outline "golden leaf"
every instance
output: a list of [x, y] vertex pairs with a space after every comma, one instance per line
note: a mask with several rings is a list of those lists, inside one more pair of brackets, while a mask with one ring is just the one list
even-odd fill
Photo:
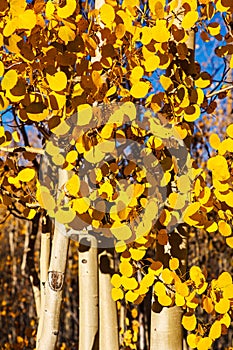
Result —
[[100, 9], [100, 17], [101, 19], [104, 24], [108, 25], [114, 22], [115, 17], [115, 13], [114, 9], [111, 5], [107, 4], [103, 4]]
[[190, 331], [195, 329], [197, 324], [196, 316], [193, 314], [191, 314], [187, 313], [183, 315], [182, 320], [182, 324], [185, 329]]
[[32, 180], [35, 176], [36, 174], [35, 169], [31, 168], [26, 168], [22, 170], [18, 173], [18, 180], [22, 181], [23, 182], [28, 182]]
[[49, 84], [50, 89], [54, 91], [61, 91], [65, 89], [67, 84], [67, 77], [65, 73], [61, 71], [60, 71], [58, 72], [57, 72], [53, 75], [48, 74], [47, 73], [46, 78]]
[[144, 82], [140, 81], [138, 82], [132, 86], [131, 91], [130, 89], [130, 94], [135, 98], [144, 98], [147, 94], [149, 90], [150, 87], [150, 83], [148, 82]]
[[76, 0], [66, 0], [66, 5], [57, 9], [57, 14], [59, 17], [64, 19], [70, 17], [74, 12], [76, 8], [77, 4]]
[[189, 11], [184, 17], [182, 21], [182, 27], [185, 29], [189, 29], [194, 26], [198, 19], [198, 12], [196, 11]]
[[73, 41], [75, 38], [75, 33], [72, 29], [67, 26], [63, 26], [59, 28], [58, 33], [58, 37], [64, 41], [64, 42]]
[[6, 72], [2, 79], [1, 84], [3, 90], [9, 90], [13, 88], [17, 83], [18, 79], [18, 76], [16, 71], [12, 69], [10, 69], [10, 70]]

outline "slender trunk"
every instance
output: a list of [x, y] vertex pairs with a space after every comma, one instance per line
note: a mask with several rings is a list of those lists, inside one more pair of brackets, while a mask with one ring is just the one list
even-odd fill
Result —
[[97, 243], [95, 237], [85, 234], [79, 234], [80, 241], [79, 252], [79, 350], [99, 350], [98, 317], [98, 280], [97, 257]]
[[[41, 310], [43, 311], [45, 307], [45, 285], [48, 275], [49, 264], [50, 252], [50, 240], [52, 228], [52, 224], [51, 220], [48, 216], [44, 216], [42, 222], [41, 244], [40, 259], [40, 277], [41, 299]], [[40, 320], [37, 333], [37, 347], [40, 346], [38, 342], [41, 336], [42, 326], [44, 322], [44, 312], [41, 312], [40, 316]]]
[[160, 313], [152, 312], [151, 315], [151, 345], [150, 350], [158, 350], [162, 349], [171, 350], [182, 350], [182, 332], [181, 323], [182, 311], [179, 307], [175, 306], [170, 308], [164, 307]]
[[112, 290], [111, 281], [111, 276], [114, 271], [114, 266], [113, 255], [104, 251], [99, 256], [99, 304], [100, 326], [100, 349], [104, 349], [106, 342], [111, 350], [118, 350], [119, 348], [118, 332], [116, 303], [113, 300], [111, 296], [111, 288]]
[[[66, 230], [64, 225], [55, 221], [54, 234], [49, 268], [48, 277], [45, 283], [45, 303], [44, 308], [42, 311], [43, 315], [40, 320], [41, 325], [38, 326], [41, 330], [41, 336], [38, 340], [38, 350], [54, 350], [56, 345], [59, 330], [60, 312], [64, 282], [65, 270], [66, 268], [69, 240], [66, 235]], [[59, 189], [68, 179], [68, 172], [64, 170], [59, 170]]]

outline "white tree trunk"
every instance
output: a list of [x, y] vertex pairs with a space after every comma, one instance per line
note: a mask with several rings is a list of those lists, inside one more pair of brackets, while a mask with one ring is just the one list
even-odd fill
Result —
[[[97, 243], [95, 237], [87, 234], [80, 234], [79, 236], [81, 245], [83, 249], [79, 248], [79, 350], [97, 350], [99, 341], [98, 336], [98, 280], [97, 257]], [[86, 246], [87, 239], [90, 243], [90, 248]]]
[[[65, 272], [69, 242], [69, 239], [66, 237], [65, 226], [55, 221], [54, 234], [53, 238], [51, 256], [48, 275], [45, 285], [45, 302], [44, 308], [42, 311], [43, 315], [38, 322], [43, 324], [38, 326], [41, 330], [41, 336], [38, 340], [38, 350], [54, 350], [56, 345], [58, 332], [59, 332], [60, 310], [61, 306]], [[68, 179], [68, 172], [64, 170], [59, 170], [59, 189]]]
[[99, 255], [99, 297], [100, 333], [100, 349], [104, 349], [105, 345], [108, 344], [108, 348], [112, 350], [118, 350], [119, 348], [118, 329], [116, 304], [113, 300], [111, 296], [111, 288], [112, 290], [111, 281], [111, 271], [114, 266], [113, 258], [111, 254], [105, 251]]
[[182, 350], [183, 344], [182, 330], [181, 323], [182, 311], [180, 307], [175, 306], [170, 308], [164, 307], [160, 313], [151, 312], [151, 341], [150, 350]]

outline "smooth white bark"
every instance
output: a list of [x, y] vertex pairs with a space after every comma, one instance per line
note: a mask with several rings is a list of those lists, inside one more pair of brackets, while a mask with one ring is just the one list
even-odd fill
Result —
[[182, 350], [183, 346], [183, 342], [182, 331], [181, 323], [182, 311], [180, 307], [175, 306], [170, 308], [164, 307], [160, 313], [156, 313], [152, 311], [151, 316], [151, 335], [150, 350], [158, 350], [162, 349], [171, 350]]
[[[41, 326], [41, 336], [38, 340], [38, 350], [54, 350], [56, 345], [58, 332], [59, 332], [60, 310], [61, 306], [65, 272], [69, 242], [69, 240], [66, 234], [65, 226], [55, 221], [54, 234], [52, 244], [52, 248], [48, 276], [45, 285], [45, 304], [42, 311], [43, 315], [40, 319], [40, 324], [42, 321], [42, 325], [39, 325], [39, 329]], [[59, 172], [59, 189], [68, 181], [68, 172], [60, 169]]]
[[[80, 234], [79, 237], [81, 245], [83, 241], [84, 249], [80, 249], [79, 254], [79, 326], [79, 350], [91, 350], [98, 349], [98, 290], [97, 247], [97, 243], [95, 237], [87, 234]], [[87, 246], [85, 249], [85, 243], [88, 240], [90, 243], [90, 250]]]
[[114, 267], [113, 258], [111, 254], [105, 251], [99, 255], [99, 308], [100, 330], [99, 339], [100, 349], [104, 349], [106, 344], [108, 344], [108, 348], [112, 350], [118, 350], [119, 348], [118, 332], [117, 313], [116, 304], [113, 300], [111, 296], [111, 291], [112, 287], [111, 282], [111, 270]]

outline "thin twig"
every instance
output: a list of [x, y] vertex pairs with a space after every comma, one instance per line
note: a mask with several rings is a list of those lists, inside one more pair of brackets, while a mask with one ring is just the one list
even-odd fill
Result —
[[207, 94], [206, 97], [209, 98], [215, 95], [218, 95], [219, 93], [227, 91], [233, 89], [233, 85], [226, 87], [214, 92]]
[[42, 156], [45, 152], [45, 150], [41, 148], [38, 148], [26, 146], [20, 146], [18, 147], [0, 147], [0, 151], [5, 152], [9, 152], [13, 153], [20, 152], [26, 152], [24, 151], [31, 153], [42, 154]]

